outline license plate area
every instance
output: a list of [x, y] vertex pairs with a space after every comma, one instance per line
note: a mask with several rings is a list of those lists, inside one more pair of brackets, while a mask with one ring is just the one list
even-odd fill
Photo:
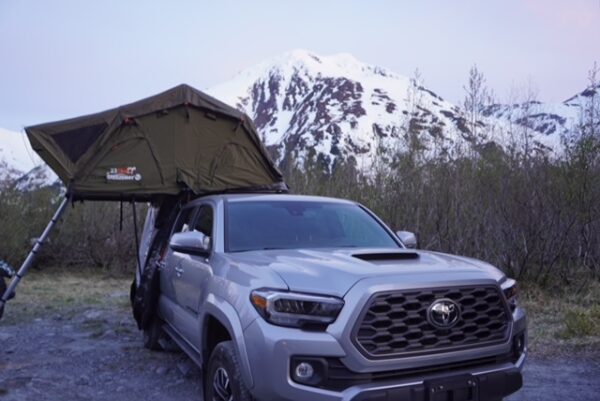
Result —
[[425, 385], [427, 393], [427, 401], [479, 401], [478, 379], [472, 375], [461, 375], [446, 378], [429, 380], [425, 382]]

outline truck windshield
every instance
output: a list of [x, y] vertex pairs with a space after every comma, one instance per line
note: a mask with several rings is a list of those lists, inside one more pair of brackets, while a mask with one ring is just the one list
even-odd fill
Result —
[[388, 232], [369, 214], [358, 205], [329, 202], [285, 201], [240, 201], [242, 202], [228, 202], [226, 214], [226, 251], [233, 252], [273, 249], [326, 248], [349, 247], [364, 247], [371, 248], [400, 247]]

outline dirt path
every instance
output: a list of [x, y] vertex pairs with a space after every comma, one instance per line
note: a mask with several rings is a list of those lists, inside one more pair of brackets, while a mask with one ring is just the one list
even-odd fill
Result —
[[[16, 305], [8, 319], [0, 323], [0, 401], [33, 400], [84, 400], [139, 401], [201, 400], [200, 373], [183, 354], [175, 352], [151, 352], [142, 347], [140, 336], [129, 314], [127, 293], [122, 290], [105, 294], [108, 301], [99, 302], [76, 299], [70, 306], [68, 298], [55, 307], [26, 304]], [[562, 401], [566, 400], [598, 401], [600, 392], [600, 360], [573, 358], [563, 360], [530, 358], [526, 366], [524, 389], [508, 400], [513, 401]], [[15, 319], [17, 309], [25, 316]]]

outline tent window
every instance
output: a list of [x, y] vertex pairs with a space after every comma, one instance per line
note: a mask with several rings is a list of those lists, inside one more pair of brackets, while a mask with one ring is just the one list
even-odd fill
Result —
[[79, 159], [97, 140], [109, 125], [105, 122], [61, 132], [51, 136], [60, 148], [69, 158], [75, 164]]

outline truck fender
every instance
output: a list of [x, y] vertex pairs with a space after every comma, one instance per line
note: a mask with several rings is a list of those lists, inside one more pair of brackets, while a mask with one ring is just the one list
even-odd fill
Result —
[[[254, 384], [252, 376], [243, 333], [244, 333], [240, 320], [235, 310], [231, 304], [224, 299], [211, 293], [206, 299], [203, 306], [205, 312], [202, 317], [200, 322], [201, 332], [204, 337], [205, 333], [203, 327], [203, 323], [209, 315], [216, 319], [227, 329], [238, 352], [244, 382], [248, 388], [252, 388]], [[202, 357], [206, 362], [211, 355], [207, 355]]]

